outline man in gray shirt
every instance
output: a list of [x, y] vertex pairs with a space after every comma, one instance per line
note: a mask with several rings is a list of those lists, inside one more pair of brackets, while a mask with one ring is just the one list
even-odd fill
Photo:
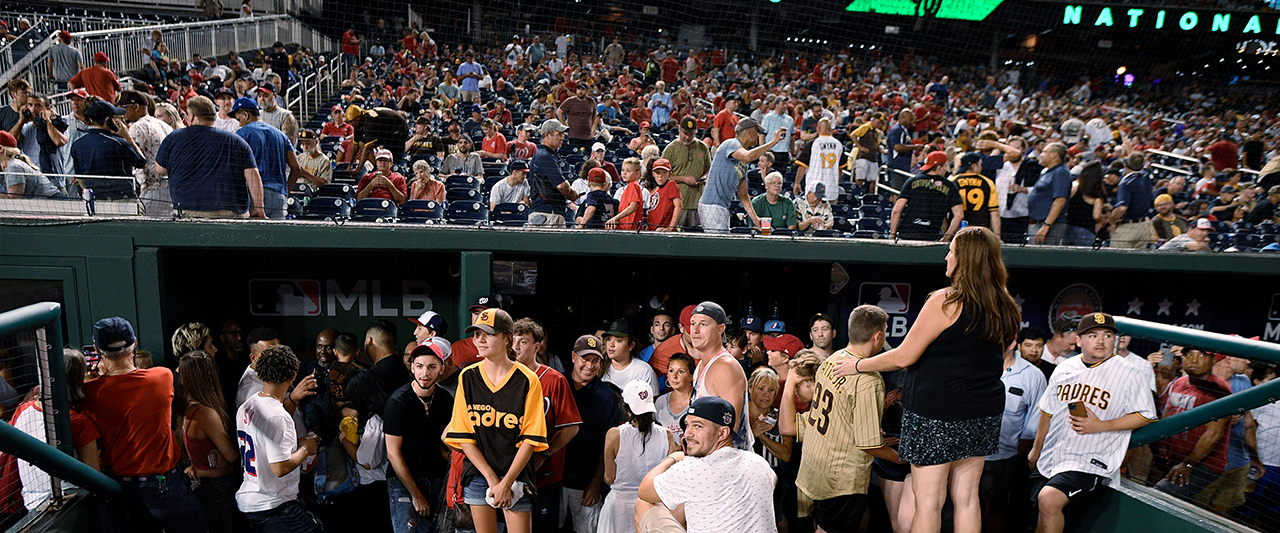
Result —
[[72, 38], [71, 34], [65, 30], [61, 30], [58, 34], [58, 42], [49, 50], [48, 69], [50, 77], [55, 81], [59, 91], [67, 91], [69, 80], [85, 67], [81, 52], [76, 48], [69, 45]]
[[758, 122], [754, 119], [748, 118], [740, 120], [735, 129], [735, 138], [725, 140], [717, 150], [711, 164], [706, 186], [698, 204], [699, 218], [706, 233], [728, 233], [730, 226], [730, 205], [735, 194], [754, 227], [759, 227], [759, 219], [750, 202], [745, 177], [747, 165], [757, 160], [763, 154], [785, 139], [785, 132], [781, 127], [776, 133], [773, 140], [763, 144], [759, 143], [763, 135]]
[[292, 145], [297, 143], [298, 124], [296, 119], [291, 111], [278, 105], [276, 86], [269, 81], [256, 88], [256, 98], [261, 108], [261, 120], [275, 127], [286, 135]]

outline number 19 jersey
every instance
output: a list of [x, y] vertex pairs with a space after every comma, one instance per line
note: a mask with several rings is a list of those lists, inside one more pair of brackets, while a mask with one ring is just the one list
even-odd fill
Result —
[[884, 381], [878, 373], [865, 373], [836, 378], [833, 373], [840, 363], [854, 356], [843, 348], [824, 361], [817, 371], [815, 393], [808, 412], [799, 416], [798, 429], [805, 446], [796, 480], [797, 487], [814, 500], [823, 500], [850, 494], [864, 494], [868, 491], [873, 456], [862, 450], [881, 447], [884, 443], [880, 428], [885, 399]]
[[297, 437], [293, 419], [278, 400], [254, 393], [236, 412], [237, 437], [243, 472], [243, 482], [236, 494], [237, 506], [241, 512], [257, 512], [270, 510], [297, 498], [301, 469], [297, 468], [283, 477], [275, 477], [270, 464], [286, 461], [297, 448]]
[[838, 199], [840, 191], [839, 184], [841, 169], [847, 158], [842, 144], [832, 136], [822, 136], [816, 138], [808, 144], [799, 156], [796, 162], [807, 167], [804, 179], [806, 193], [813, 191], [818, 183], [824, 184], [825, 190], [823, 200], [834, 201]]

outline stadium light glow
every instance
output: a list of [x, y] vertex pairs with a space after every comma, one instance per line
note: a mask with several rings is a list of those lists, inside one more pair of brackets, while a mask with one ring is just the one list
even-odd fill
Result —
[[1119, 75], [1124, 75], [1127, 70], [1126, 66], [1121, 66], [1116, 70], [1116, 74]]

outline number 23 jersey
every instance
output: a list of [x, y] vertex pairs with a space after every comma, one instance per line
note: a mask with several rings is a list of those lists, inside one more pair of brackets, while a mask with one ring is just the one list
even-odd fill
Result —
[[873, 457], [862, 450], [880, 447], [884, 442], [880, 430], [880, 421], [883, 413], [885, 398], [884, 381], [878, 373], [865, 373], [836, 378], [833, 373], [840, 363], [855, 356], [842, 349], [831, 356], [819, 367], [816, 377], [816, 389], [808, 412], [798, 415], [798, 426], [804, 449], [796, 482], [797, 487], [814, 500], [823, 500], [850, 494], [865, 494], [868, 488]]
[[298, 447], [296, 432], [293, 419], [280, 402], [272, 398], [253, 393], [236, 412], [236, 431], [243, 472], [243, 482], [236, 494], [237, 506], [241, 512], [255, 512], [271, 510], [289, 501], [297, 499], [301, 468], [297, 468], [282, 477], [275, 476], [270, 465], [274, 463], [286, 461]]

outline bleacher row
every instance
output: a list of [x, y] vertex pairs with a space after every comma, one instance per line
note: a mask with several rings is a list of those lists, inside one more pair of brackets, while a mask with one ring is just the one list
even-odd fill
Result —
[[[1243, 220], [1232, 222], [1210, 220], [1214, 231], [1209, 233], [1210, 248], [1214, 251], [1277, 253], [1276, 248], [1268, 249], [1269, 244], [1280, 243], [1280, 226], [1270, 220], [1255, 225]], [[1160, 151], [1148, 150], [1150, 165], [1147, 170], [1150, 174], [1153, 183], [1177, 177], [1186, 178], [1188, 188], [1193, 188], [1202, 170], [1198, 159]], [[1244, 181], [1256, 182], [1260, 177], [1256, 171], [1240, 169], [1247, 176]]]

